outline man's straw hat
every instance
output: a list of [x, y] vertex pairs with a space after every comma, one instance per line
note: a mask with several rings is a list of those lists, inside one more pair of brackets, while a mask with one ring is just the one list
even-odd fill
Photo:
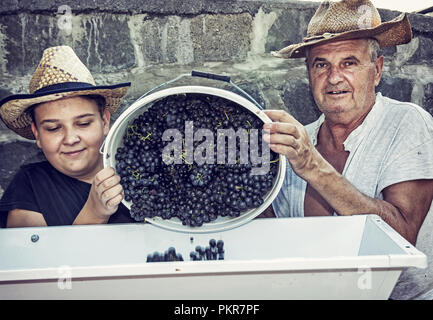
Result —
[[35, 139], [31, 130], [31, 116], [25, 111], [33, 105], [63, 98], [81, 95], [99, 95], [105, 98], [107, 108], [113, 114], [118, 108], [131, 83], [123, 83], [115, 85], [103, 86], [96, 86], [95, 82], [90, 72], [77, 56], [70, 46], [57, 46], [44, 50], [43, 55], [39, 64], [31, 79], [29, 86], [29, 90], [30, 94], [19, 94], [9, 96], [0, 101], [0, 115], [4, 123], [12, 130], [18, 134], [28, 139]]
[[308, 24], [307, 34], [302, 43], [294, 44], [288, 46], [276, 52], [271, 52], [272, 55], [283, 58], [298, 58], [305, 57], [305, 49], [313, 45], [332, 41], [365, 38], [373, 38], [377, 40], [381, 48], [410, 42], [412, 35], [411, 27], [406, 13], [404, 13], [392, 20], [382, 23], [379, 13], [369, 0], [344, 0], [340, 1], [323, 1]]

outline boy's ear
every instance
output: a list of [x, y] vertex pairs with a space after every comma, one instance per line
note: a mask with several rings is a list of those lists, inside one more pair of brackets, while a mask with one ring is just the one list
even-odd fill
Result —
[[108, 135], [109, 130], [110, 126], [111, 113], [110, 112], [108, 109], [109, 108], [105, 108], [103, 112], [102, 118], [104, 125], [104, 134], [105, 136]]
[[31, 124], [31, 129], [34, 136], [36, 140], [36, 143], [39, 148], [41, 148], [41, 144], [39, 138], [39, 134], [35, 124], [34, 123], [33, 121]]

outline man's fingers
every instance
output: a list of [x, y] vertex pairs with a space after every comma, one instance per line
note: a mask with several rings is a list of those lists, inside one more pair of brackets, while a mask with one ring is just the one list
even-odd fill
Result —
[[293, 147], [281, 144], [270, 144], [270, 149], [276, 153], [285, 155], [289, 160], [291, 159], [295, 159], [297, 156], [297, 152]]
[[289, 123], [285, 123], [276, 122], [272, 123], [266, 123], [263, 127], [266, 133], [267, 132], [271, 134], [276, 133], [281, 133], [293, 136], [297, 139], [300, 137], [300, 133], [297, 126], [293, 124]]
[[295, 150], [299, 148], [299, 143], [297, 139], [294, 136], [285, 134], [280, 134], [277, 133], [273, 134], [264, 134], [262, 139], [270, 145], [274, 144], [285, 145], [289, 147], [291, 147]]
[[300, 124], [297, 120], [285, 111], [283, 110], [264, 110], [264, 112], [271, 120], [275, 122], [276, 121], [290, 123], [296, 124]]

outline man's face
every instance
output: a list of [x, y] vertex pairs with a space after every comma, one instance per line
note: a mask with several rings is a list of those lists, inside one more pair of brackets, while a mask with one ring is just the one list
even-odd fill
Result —
[[375, 62], [372, 62], [369, 53], [368, 42], [362, 38], [357, 40], [347, 40], [332, 42], [314, 46], [311, 48], [308, 61], [308, 71], [310, 83], [315, 101], [319, 109], [329, 118], [334, 121], [344, 123], [349, 123], [357, 120], [369, 112], [375, 101], [375, 88], [379, 83], [381, 76], [383, 61], [383, 57], [379, 57]]
[[90, 182], [98, 171], [102, 169], [102, 158], [99, 150], [104, 138], [108, 134], [110, 114], [107, 109], [101, 117], [97, 104], [92, 100], [85, 99], [81, 97], [72, 97], [49, 102], [41, 104], [35, 108], [34, 113], [36, 124], [32, 123], [32, 131], [35, 136], [37, 145], [42, 149], [48, 161], [59, 171], [69, 176], [85, 181]]

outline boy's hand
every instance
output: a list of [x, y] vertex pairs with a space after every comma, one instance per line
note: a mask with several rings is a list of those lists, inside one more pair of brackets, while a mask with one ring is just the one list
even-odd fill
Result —
[[98, 216], [107, 218], [117, 211], [118, 206], [123, 198], [123, 189], [120, 183], [120, 177], [115, 172], [113, 168], [109, 167], [103, 169], [97, 173], [93, 181], [89, 195], [88, 201], [90, 201], [91, 206], [95, 212], [94, 213]]

